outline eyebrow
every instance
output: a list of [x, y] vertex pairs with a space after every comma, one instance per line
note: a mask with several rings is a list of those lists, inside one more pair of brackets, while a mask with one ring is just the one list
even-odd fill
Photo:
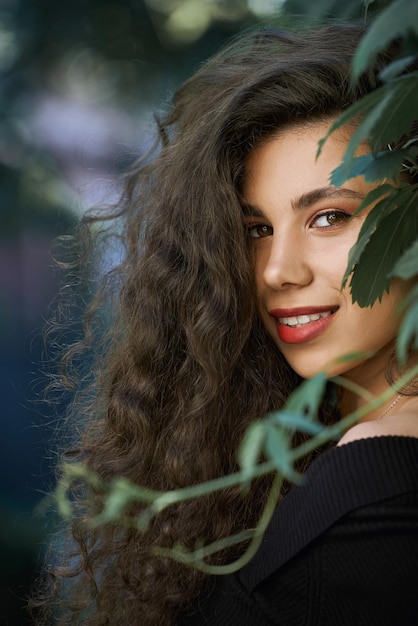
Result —
[[[366, 194], [346, 188], [326, 187], [322, 187], [302, 194], [296, 198], [291, 203], [291, 205], [294, 210], [301, 210], [307, 208], [320, 201], [336, 199], [342, 199], [364, 200]], [[257, 217], [261, 217], [264, 215], [262, 210], [256, 206], [246, 203], [245, 202], [243, 208], [245, 215]]]
[[308, 192], [301, 195], [292, 202], [292, 209], [304, 209], [322, 200], [337, 199], [351, 199], [362, 200], [366, 197], [363, 193], [346, 188], [332, 187], [323, 187]]

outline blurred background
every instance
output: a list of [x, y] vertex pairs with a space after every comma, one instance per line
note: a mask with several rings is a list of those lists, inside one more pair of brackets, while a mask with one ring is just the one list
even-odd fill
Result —
[[[0, 624], [20, 626], [31, 623], [24, 613], [25, 598], [32, 583], [46, 531], [45, 517], [33, 514], [46, 492], [53, 487], [53, 458], [51, 447], [55, 425], [65, 415], [65, 397], [54, 410], [42, 401], [48, 367], [41, 331], [58, 286], [50, 251], [57, 236], [71, 234], [81, 214], [90, 207], [117, 200], [120, 176], [129, 164], [147, 150], [154, 136], [153, 113], [165, 106], [175, 88], [227, 40], [242, 30], [271, 23], [284, 27], [295, 21], [303, 24], [326, 18], [361, 19], [365, 11], [363, 0], [74, 0], [65, 3], [54, 0], [0, 0], [0, 369], [1, 450], [0, 517], [1, 571]], [[368, 8], [369, 15], [389, 3], [374, 1]], [[74, 306], [74, 333], [77, 329], [77, 310]]]

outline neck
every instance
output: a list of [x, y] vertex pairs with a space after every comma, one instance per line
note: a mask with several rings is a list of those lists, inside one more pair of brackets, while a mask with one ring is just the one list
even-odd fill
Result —
[[349, 376], [345, 377], [345, 383], [342, 384], [339, 406], [342, 418], [365, 406], [372, 400], [378, 400], [382, 394], [385, 394], [385, 400], [376, 407], [371, 409], [360, 421], [362, 422], [375, 420], [382, 417], [396, 406], [402, 404], [408, 403], [408, 396], [404, 395], [416, 384], [418, 375], [418, 363], [414, 366], [407, 369], [403, 375], [398, 376], [391, 386], [387, 381], [386, 376], [383, 370], [377, 373], [373, 376], [362, 380], [361, 385], [362, 394], [355, 391], [355, 387], [360, 386], [358, 381]]

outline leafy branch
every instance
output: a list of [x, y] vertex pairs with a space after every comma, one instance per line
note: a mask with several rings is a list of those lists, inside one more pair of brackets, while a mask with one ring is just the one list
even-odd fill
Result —
[[[297, 474], [294, 468], [297, 461], [330, 440], [338, 440], [345, 431], [371, 412], [381, 407], [396, 394], [396, 389], [390, 388], [378, 397], [371, 397], [370, 393], [340, 376], [330, 380], [362, 395], [367, 401], [363, 406], [331, 426], [325, 427], [316, 420], [315, 415], [322, 398], [327, 380], [322, 373], [305, 382], [292, 394], [283, 410], [274, 412], [251, 426], [239, 450], [240, 471], [229, 475], [181, 489], [162, 492], [141, 487], [122, 477], [117, 478], [109, 483], [103, 481], [83, 464], [66, 464], [63, 468], [63, 475], [56, 491], [56, 499], [61, 515], [68, 518], [72, 515], [72, 506], [68, 495], [73, 484], [81, 479], [95, 491], [104, 494], [103, 510], [88, 522], [93, 527], [114, 523], [131, 527], [141, 531], [145, 530], [154, 517], [170, 506], [232, 487], [240, 487], [245, 492], [250, 481], [274, 472], [275, 476], [267, 503], [256, 527], [222, 539], [205, 546], [200, 544], [189, 550], [179, 543], [170, 548], [155, 547], [154, 554], [172, 558], [185, 564], [191, 565], [209, 574], [227, 574], [242, 568], [255, 554], [276, 507], [284, 479], [296, 482], [304, 479]], [[236, 561], [222, 566], [208, 564], [204, 560], [220, 551], [244, 542], [248, 543], [246, 550]], [[418, 364], [397, 380], [397, 389], [405, 387], [418, 376]], [[295, 449], [290, 446], [290, 439], [297, 429], [313, 436]], [[125, 515], [124, 511], [131, 505], [139, 503], [146, 505], [144, 511], [136, 517]], [[257, 461], [264, 455], [267, 460], [261, 463]]]
[[[331, 179], [332, 184], [339, 186], [351, 178], [361, 175], [368, 182], [378, 184], [365, 198], [358, 211], [373, 206], [364, 222], [357, 241], [350, 253], [342, 287], [349, 283], [352, 299], [362, 307], [371, 306], [387, 292], [394, 277], [414, 281], [418, 274], [418, 216], [416, 208], [418, 193], [418, 4], [403, 0], [395, 0], [379, 13], [360, 42], [353, 60], [352, 85], [374, 64], [378, 54], [396, 43], [399, 51], [397, 58], [382, 70], [379, 76], [381, 86], [351, 106], [338, 117], [320, 143], [318, 149], [319, 155], [325, 142], [334, 131], [349, 123], [356, 126], [340, 166], [333, 171]], [[414, 287], [402, 305], [405, 312], [397, 343], [397, 356], [401, 363], [406, 363], [409, 347], [418, 348], [418, 290]], [[371, 153], [357, 157], [358, 146], [366, 141], [370, 145]]]

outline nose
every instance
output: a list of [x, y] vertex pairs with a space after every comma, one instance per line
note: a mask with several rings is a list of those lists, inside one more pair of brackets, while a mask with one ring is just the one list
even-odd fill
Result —
[[276, 290], [280, 290], [292, 288], [300, 288], [310, 284], [313, 279], [312, 264], [309, 262], [307, 244], [299, 238], [290, 236], [290, 234], [279, 236], [274, 233], [266, 264], [264, 268], [263, 277], [265, 284], [271, 288]]

